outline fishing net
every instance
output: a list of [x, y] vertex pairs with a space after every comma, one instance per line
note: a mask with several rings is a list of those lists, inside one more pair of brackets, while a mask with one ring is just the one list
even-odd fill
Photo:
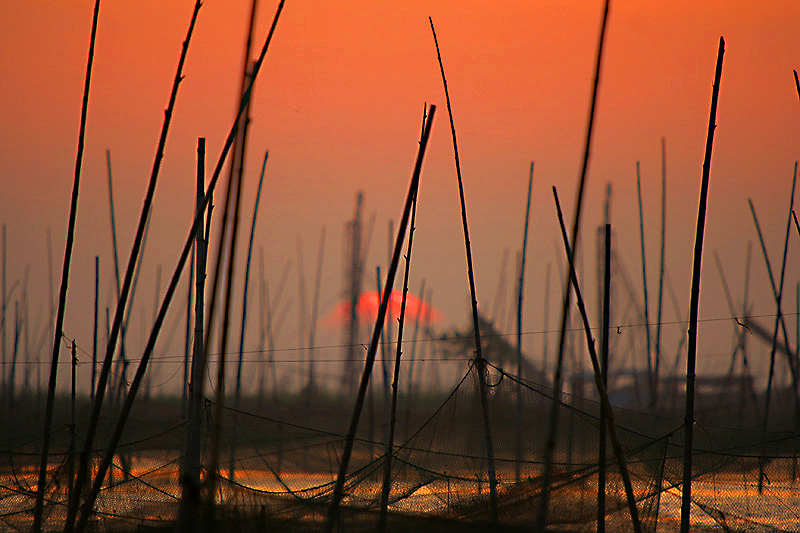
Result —
[[[542, 463], [554, 398], [553, 390], [490, 364], [485, 370], [489, 427], [483, 423], [477, 368], [472, 363], [447, 396], [399, 397], [397, 432], [392, 454], [387, 529], [476, 530], [492, 526], [491, 497], [487, 442], [493, 443], [498, 523], [510, 529], [531, 529], [536, 523], [543, 497]], [[351, 401], [326, 390], [299, 393], [295, 402], [276, 398], [248, 399], [223, 409], [218, 482], [214, 490], [214, 523], [248, 529], [323, 529], [340, 464]], [[704, 422], [694, 425], [693, 531], [795, 531], [800, 527], [799, 436], [795, 431], [769, 431], [722, 427]], [[182, 489], [179, 481], [186, 425], [174, 409], [150, 399], [134, 411], [95, 506], [93, 529], [113, 531], [172, 525], [177, 518]], [[624, 486], [609, 443], [605, 459], [599, 456], [599, 444], [605, 433], [600, 423], [600, 407], [587, 385], [583, 396], [560, 393], [547, 515], [548, 527], [554, 531], [596, 531], [601, 462], [605, 467], [605, 521], [608, 532], [632, 530]], [[632, 481], [639, 517], [645, 531], [676, 531], [679, 523], [684, 434], [682, 418], [614, 408], [616, 428]], [[372, 531], [378, 529], [388, 420], [381, 396], [372, 393], [365, 406], [346, 479], [339, 524], [344, 531]], [[17, 443], [3, 451], [0, 466], [0, 528], [11, 530], [31, 529], [41, 440], [35, 437], [37, 424], [15, 422], [27, 430], [3, 440]], [[76, 458], [84, 428], [54, 425], [45, 504], [45, 530], [62, 530]], [[208, 401], [204, 408], [203, 464], [209, 468], [214, 405]], [[106, 414], [95, 452], [95, 466], [104, 452], [103, 441], [110, 433], [113, 417]], [[776, 411], [791, 409], [787, 397], [777, 395]]]

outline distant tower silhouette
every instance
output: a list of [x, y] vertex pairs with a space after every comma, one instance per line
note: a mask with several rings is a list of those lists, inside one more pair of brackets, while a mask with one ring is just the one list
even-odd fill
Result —
[[352, 390], [355, 386], [358, 368], [356, 361], [358, 354], [356, 338], [359, 330], [358, 316], [356, 308], [361, 288], [363, 268], [362, 247], [362, 214], [363, 192], [359, 191], [356, 197], [356, 204], [353, 220], [347, 221], [344, 230], [344, 240], [345, 244], [343, 261], [344, 267], [344, 295], [350, 303], [349, 313], [345, 330], [345, 358], [343, 379], [342, 383], [345, 390]]

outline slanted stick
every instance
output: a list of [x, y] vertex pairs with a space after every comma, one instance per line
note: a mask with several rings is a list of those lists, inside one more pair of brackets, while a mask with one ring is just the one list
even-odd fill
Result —
[[693, 262], [693, 270], [690, 301], [690, 318], [688, 332], [686, 387], [684, 423], [684, 456], [682, 482], [681, 519], [680, 533], [688, 533], [690, 528], [692, 471], [692, 458], [694, 415], [695, 372], [697, 345], [697, 329], [699, 305], [701, 268], [702, 264], [702, 251], [706, 214], [713, 142], [716, 125], [716, 114], [724, 51], [724, 39], [720, 37], [716, 66], [703, 167]]
[[448, 88], [442, 60], [434, 27], [431, 16], [429, 18], [443, 83], [451, 129], [451, 134], [454, 152], [454, 159], [459, 189], [462, 223], [464, 235], [468, 276], [471, 300], [473, 324], [476, 348], [475, 357], [476, 371], [478, 375], [483, 423], [486, 443], [487, 466], [490, 488], [490, 518], [492, 522], [496, 522], [498, 518], [496, 486], [497, 484], [490, 421], [488, 413], [488, 403], [486, 391], [486, 365], [482, 355], [477, 300], [472, 261], [472, 254], [467, 219], [465, 198], [458, 151], [456, 134]]
[[[54, 331], [53, 350], [48, 387], [43, 434], [43, 442], [38, 476], [36, 497], [33, 520], [33, 532], [37, 533], [41, 531], [44, 499], [47, 477], [47, 468], [56, 383], [66, 302], [77, 212], [77, 206], [82, 165], [87, 117], [89, 93], [98, 21], [100, 0], [96, 0], [94, 10], [84, 87], [78, 143], [67, 235], [57, 315]], [[5, 289], [3, 297], [5, 300]]]
[[641, 191], [640, 166], [639, 160], [636, 163], [636, 175], [638, 206], [640, 235], [641, 262], [642, 266], [643, 294], [643, 302], [646, 344], [647, 374], [649, 386], [649, 398], [648, 403], [650, 407], [654, 407], [655, 397], [655, 390], [656, 386], [654, 380], [653, 362], [650, 335], [649, 304], [648, 300], [647, 277], [645, 254], [645, 244], [643, 214]]
[[606, 415], [605, 420], [609, 438], [616, 458], [625, 489], [627, 503], [632, 522], [633, 530], [638, 533], [642, 531], [636, 506], [636, 501], [629, 472], [624, 457], [624, 453], [616, 432], [613, 413], [609, 402], [602, 369], [599, 364], [594, 341], [574, 266], [573, 250], [569, 243], [556, 188], [552, 187], [563, 241], [568, 261], [569, 273], [575, 290], [577, 303], [584, 327], [589, 354], [594, 373], [596, 387], [604, 410]]
[[345, 443], [331, 504], [328, 510], [326, 525], [326, 531], [333, 531], [338, 522], [339, 514], [339, 506], [343, 496], [345, 479], [347, 472], [358, 425], [377, 350], [381, 327], [384, 321], [389, 299], [397, 270], [405, 233], [407, 229], [412, 202], [418, 188], [423, 161], [435, 113], [436, 107], [432, 104], [420, 143], [415, 165], [406, 199], [402, 217], [399, 225], [391, 262], [388, 270], [377, 318], [374, 326], [370, 344], [366, 357], [365, 364], [359, 386], [353, 414]]
[[[196, 216], [175, 269], [144, 352], [131, 385], [130, 392], [124, 403], [121, 414], [104, 457], [99, 466], [98, 474], [83, 506], [84, 510], [77, 528], [79, 532], [86, 524], [92, 512], [93, 505], [101, 487], [102, 480], [109, 467], [126, 422], [139, 385], [153, 350], [162, 324], [193, 243], [197, 229], [203, 222], [202, 216]], [[238, 127], [239, 121], [237, 116], [228, 134], [207, 190], [200, 207], [200, 213], [204, 212], [211, 199]], [[251, 94], [251, 89], [262, 64], [278, 22], [285, 0], [281, 0], [274, 19], [260, 54], [253, 68], [253, 72], [239, 108], [239, 116], [243, 113]], [[121, 318], [119, 309], [114, 319], [118, 329]], [[199, 7], [199, 1], [195, 8], [194, 21]], [[188, 44], [188, 38], [184, 44], [184, 52]]]
[[653, 368], [654, 374], [653, 404], [656, 405], [658, 397], [660, 361], [661, 349], [661, 334], [663, 302], [664, 273], [665, 269], [665, 243], [666, 221], [666, 168], [665, 139], [661, 138], [662, 171], [661, 210], [661, 241], [660, 252], [659, 283], [657, 301], [657, 315], [656, 322], [654, 362]]
[[[536, 527], [537, 531], [542, 533], [546, 530], [549, 499], [549, 488], [552, 475], [552, 466], [556, 435], [558, 428], [558, 417], [560, 409], [560, 402], [564, 349], [570, 312], [571, 286], [571, 276], [566, 276], [563, 300], [557, 357], [553, 381], [553, 398], [546, 436], [544, 455], [543, 487]], [[605, 0], [594, 71], [593, 85], [582, 164], [577, 193], [577, 197], [572, 230], [571, 241], [577, 249], [584, 192], [589, 163], [592, 137], [597, 101], [602, 60], [609, 9], [609, 0]]]

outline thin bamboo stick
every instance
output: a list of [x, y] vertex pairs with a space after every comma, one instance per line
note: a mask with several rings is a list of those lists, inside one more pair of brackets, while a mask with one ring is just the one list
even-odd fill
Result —
[[[601, 359], [601, 365], [602, 381], [607, 393], [608, 381], [610, 310], [611, 244], [611, 225], [606, 223], [604, 229], [604, 268], [602, 296]], [[605, 533], [606, 500], [605, 495], [606, 486], [607, 438], [606, 426], [608, 414], [605, 402], [601, 402], [600, 411], [600, 434], [598, 448], [598, 490], [597, 533]]]
[[[186, 37], [183, 43], [182, 49], [163, 122], [149, 182], [138, 225], [116, 309], [105, 356], [92, 409], [90, 422], [81, 458], [82, 465], [78, 472], [78, 478], [76, 482], [75, 496], [70, 503], [64, 532], [70, 533], [73, 529], [84, 481], [83, 476], [87, 470], [83, 461], [89, 458], [107, 382], [112, 359], [120, 333], [136, 264], [141, 251], [144, 231], [148, 220], [160, 168], [180, 82], [183, 78], [182, 72], [190, 40], [201, 4], [200, 0], [196, 1]], [[78, 527], [79, 531], [83, 528], [91, 510], [91, 506], [87, 506]]]
[[665, 267], [665, 245], [666, 223], [666, 167], [665, 140], [662, 136], [661, 142], [662, 176], [661, 201], [661, 240], [660, 253], [659, 282], [657, 302], [657, 311], [655, 341], [654, 366], [654, 375], [653, 406], [657, 405], [659, 385], [659, 377], [661, 346], [661, 334], [663, 302], [664, 271]]
[[391, 477], [394, 435], [395, 431], [398, 383], [400, 371], [400, 364], [402, 353], [402, 339], [408, 288], [408, 284], [413, 241], [413, 236], [415, 229], [415, 221], [418, 193], [418, 189], [414, 195], [412, 203], [411, 218], [409, 229], [407, 251], [405, 259], [405, 266], [401, 307], [399, 312], [397, 346], [393, 374], [391, 406], [389, 416], [389, 428], [387, 442], [382, 484], [379, 530], [386, 531], [388, 504], [391, 486]]
[[[784, 245], [776, 302], [777, 309], [770, 356], [770, 363], [764, 410], [764, 415], [762, 421], [762, 431], [767, 432], [768, 422], [775, 358], [777, 347], [779, 328], [782, 317], [781, 305], [782, 301], [789, 238], [791, 226], [794, 198], [797, 176], [798, 165], [795, 161], [790, 200], [789, 213], [786, 226]], [[795, 377], [792, 385], [795, 401], [795, 416], [800, 420], [800, 403], [798, 403], [798, 396], [796, 378], [796, 364], [792, 358], [787, 337], [787, 356], [789, 360], [790, 369]], [[759, 460], [759, 475], [758, 488], [760, 494], [763, 490], [764, 462], [763, 457]]]
[[306, 387], [309, 392], [313, 391], [314, 384], [314, 353], [317, 319], [319, 303], [319, 298], [325, 242], [326, 228], [324, 224], [321, 229], [317, 263], [315, 285], [313, 299], [309, 332], [308, 370]]
[[[536, 530], [541, 533], [545, 532], [547, 521], [547, 513], [549, 501], [549, 488], [552, 475], [552, 463], [558, 426], [558, 418], [562, 380], [562, 370], [566, 329], [570, 314], [571, 282], [571, 277], [566, 275], [559, 339], [559, 344], [553, 381], [553, 398], [546, 439], [544, 455], [543, 489], [536, 526]], [[609, 10], [610, 0], [605, 0], [594, 70], [593, 85], [582, 164], [577, 193], [577, 198], [573, 223], [571, 241], [577, 250], [584, 191], [590, 156], [591, 144], [597, 101], [602, 60]]]
[[82, 165], [90, 86], [99, 11], [99, 0], [95, 0], [93, 19], [84, 87], [78, 143], [67, 235], [58, 308], [56, 319], [53, 344], [53, 354], [50, 369], [43, 435], [43, 443], [38, 476], [36, 498], [33, 517], [33, 529], [34, 533], [40, 532], [42, 528], [42, 517], [47, 474], [47, 467], [57, 374], [64, 318], [77, 211], [77, 205]]
[[[203, 328], [204, 324], [206, 257], [209, 234], [208, 222], [204, 231], [202, 224], [194, 224], [194, 228], [195, 280], [195, 297], [194, 338], [191, 365], [191, 379], [189, 386], [188, 424], [186, 436], [184, 459], [181, 466], [182, 499], [179, 509], [178, 530], [182, 533], [194, 532], [199, 528], [200, 480], [201, 463], [200, 454], [200, 441], [202, 425], [202, 408], [206, 364], [205, 357]], [[197, 147], [197, 161], [196, 184], [195, 217], [202, 220], [203, 214], [202, 208], [205, 191], [205, 151], [206, 139], [199, 136]], [[210, 221], [212, 206], [208, 205], [208, 220]]]
[[436, 107], [432, 104], [419, 147], [415, 165], [406, 199], [402, 218], [399, 226], [391, 263], [389, 267], [378, 313], [358, 390], [355, 405], [343, 451], [338, 474], [331, 504], [328, 510], [326, 525], [326, 530], [330, 532], [337, 526], [339, 515], [339, 506], [343, 496], [345, 479], [350, 460], [356, 432], [377, 350], [381, 327], [386, 313], [389, 298], [398, 266], [403, 240], [408, 224], [412, 199], [415, 195], [418, 188], [423, 161], [435, 113]]
[[[774, 276], [761, 229], [752, 201], [748, 199], [749, 205], [761, 248], [772, 290], [773, 298], [778, 302], [778, 286]], [[796, 362], [792, 360], [791, 355], [787, 353], [787, 359], [792, 379], [793, 387], [797, 392], [797, 386], [798, 380]], [[785, 344], [788, 348], [789, 344], [788, 335], [783, 315], [780, 313], [775, 316], [780, 323]], [[800, 404], [795, 391], [795, 409], [797, 414]]]
[[643, 224], [643, 215], [641, 191], [640, 168], [639, 160], [636, 163], [636, 176], [638, 205], [640, 236], [640, 241], [643, 288], [643, 300], [646, 346], [647, 371], [649, 387], [649, 396], [648, 403], [650, 407], [654, 407], [655, 397], [655, 386], [650, 333], [649, 309], [647, 283], [647, 276], [645, 254], [645, 241]]
[[[235, 407], [238, 412], [239, 406], [240, 408], [242, 373], [245, 333], [247, 320], [247, 309], [250, 269], [252, 256], [252, 251], [259, 204], [265, 170], [269, 152], [265, 153], [259, 180], [251, 225], [245, 271], [244, 285], [243, 290], [238, 361], [236, 378], [235, 401]], [[231, 479], [235, 479], [235, 453], [236, 441], [235, 434], [238, 425], [235, 422], [232, 431], [232, 449], [230, 459], [230, 475]], [[236, 420], [236, 411], [233, 412], [234, 420]]]
[[468, 227], [464, 191], [457, 145], [457, 140], [448, 88], [442, 60], [434, 27], [431, 16], [429, 18], [444, 88], [451, 130], [451, 135], [454, 152], [454, 159], [459, 189], [462, 222], [466, 253], [467, 266], [471, 300], [473, 324], [476, 347], [475, 358], [476, 370], [478, 375], [481, 401], [482, 414], [486, 445], [488, 475], [490, 486], [490, 518], [492, 522], [497, 522], [497, 500], [496, 487], [497, 483], [494, 460], [494, 454], [487, 400], [485, 378], [486, 368], [482, 353], [476, 292], [473, 269], [471, 248]]
[[[553, 186], [553, 191], [561, 233], [568, 261], [569, 272], [575, 291], [577, 303], [584, 327], [589, 354], [594, 372], [595, 382], [600, 399], [606, 413], [606, 425], [608, 433], [624, 485], [629, 512], [631, 517], [633, 530], [638, 533], [642, 531], [630, 476], [624, 457], [624, 452], [618, 438], [614, 421], [613, 412], [608, 399], [607, 392], [604, 382], [604, 374], [599, 364], [590, 325], [581, 293], [577, 276], [575, 271], [573, 250], [569, 243], [556, 188]], [[607, 238], [610, 242], [610, 229], [607, 225]]]
[[[85, 526], [92, 512], [93, 505], [101, 487], [102, 480], [109, 467], [128, 417], [140, 383], [153, 350], [170, 302], [173, 296], [191, 247], [196, 235], [197, 228], [202, 224], [202, 218], [198, 216], [194, 221], [186, 240], [160, 309], [132, 383], [129, 394], [125, 401], [118, 421], [106, 452], [98, 468], [98, 475], [84, 503], [84, 510], [77, 528], [80, 532]], [[281, 0], [277, 8], [275, 16], [259, 56], [254, 65], [253, 72], [240, 104], [239, 115], [243, 113], [249, 101], [252, 87], [262, 64], [277, 25], [285, 0]], [[199, 210], [203, 213], [212, 196], [226, 158], [238, 128], [239, 116], [237, 116], [229, 132]], [[194, 21], [199, 6], [196, 3]], [[184, 52], [188, 44], [188, 37], [184, 44]], [[115, 317], [115, 322], [119, 319]]]
[[[532, 160], [530, 167], [525, 219], [518, 286], [517, 309], [517, 376], [522, 379], [522, 362], [523, 358], [522, 351], [522, 324], [524, 289], [524, 278], [528, 236], [534, 165]], [[519, 483], [521, 476], [520, 467], [522, 459], [522, 447], [523, 449], [521, 426], [522, 425], [521, 414], [522, 407], [521, 402], [521, 385], [518, 384], [516, 414], [515, 465], [515, 481]]]
[[98, 344], [98, 312], [99, 290], [99, 256], [95, 256], [95, 289], [93, 321], [93, 338], [91, 383], [90, 394], [90, 400], [94, 399], [95, 392]]
[[703, 168], [696, 235], [694, 250], [692, 284], [690, 302], [690, 317], [688, 333], [687, 364], [685, 406], [684, 425], [684, 459], [682, 481], [681, 520], [681, 533], [688, 533], [690, 528], [693, 442], [695, 375], [695, 369], [697, 346], [697, 328], [699, 304], [703, 238], [704, 234], [713, 142], [716, 125], [716, 114], [724, 51], [724, 39], [720, 37], [715, 73]]

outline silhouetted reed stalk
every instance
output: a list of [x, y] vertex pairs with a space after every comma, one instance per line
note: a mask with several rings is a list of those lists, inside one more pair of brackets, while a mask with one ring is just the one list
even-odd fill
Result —
[[391, 406], [389, 417], [389, 429], [386, 450], [381, 497], [380, 520], [379, 530], [385, 531], [391, 485], [391, 466], [396, 420], [397, 396], [402, 350], [402, 343], [405, 313], [407, 298], [411, 256], [412, 254], [413, 236], [415, 229], [415, 220], [418, 190], [414, 195], [412, 203], [411, 219], [408, 238], [407, 253], [405, 259], [405, 266], [401, 307], [399, 312], [397, 346], [393, 372]]
[[[714, 251], [714, 259], [720, 278], [723, 289], [723, 293], [730, 313], [733, 318], [736, 335], [736, 344], [732, 352], [730, 365], [728, 375], [731, 377], [735, 369], [736, 354], [740, 351], [742, 352], [743, 366], [742, 375], [746, 378], [749, 376], [745, 351], [745, 344], [747, 335], [749, 331], [745, 325], [748, 319], [744, 318], [745, 324], [742, 324], [738, 317], [745, 317], [747, 313], [747, 303], [749, 283], [749, 272], [751, 252], [750, 242], [748, 242], [745, 267], [745, 281], [743, 301], [741, 314], [737, 313], [732, 299], [727, 280], [723, 268], [722, 263], [716, 251]], [[754, 388], [749, 386], [750, 399], [753, 403], [753, 409], [759, 423], [758, 404], [757, 397]], [[743, 421], [743, 407], [746, 396], [743, 389], [740, 401], [740, 415], [738, 423], [741, 425]], [[727, 393], [722, 392], [719, 396], [726, 397]], [[725, 397], [720, 399], [724, 401]]]
[[[770, 362], [765, 401], [764, 414], [762, 421], [762, 431], [767, 431], [775, 362], [779, 329], [783, 314], [781, 309], [790, 231], [791, 230], [793, 205], [797, 175], [797, 162], [795, 162], [790, 200], [789, 212], [787, 219], [783, 252], [780, 275], [776, 298], [775, 297], [777, 309], [770, 353]], [[800, 406], [797, 401], [798, 397], [796, 378], [797, 365], [792, 357], [787, 338], [786, 347], [790, 370], [795, 379], [793, 379], [793, 396], [795, 400], [795, 418], [800, 420]], [[763, 452], [759, 462], [759, 475], [758, 488], [760, 494], [763, 490], [764, 466]]]
[[[564, 349], [570, 312], [571, 286], [571, 277], [567, 275], [565, 281], [557, 358], [553, 381], [553, 399], [546, 436], [546, 441], [543, 460], [544, 468], [542, 479], [542, 492], [536, 526], [537, 531], [544, 532], [547, 522], [547, 513], [549, 501], [549, 491], [552, 474], [552, 466], [556, 435], [558, 428], [558, 416], [560, 408], [560, 399], [562, 383], [562, 373]], [[594, 70], [593, 85], [582, 164], [577, 192], [571, 239], [573, 245], [577, 250], [584, 192], [589, 163], [601, 68], [604, 44], [609, 11], [609, 0], [605, 0]]]
[[422, 165], [435, 113], [436, 106], [431, 105], [424, 132], [421, 139], [415, 164], [396, 238], [395, 245], [384, 288], [362, 374], [353, 413], [343, 451], [336, 483], [334, 489], [332, 501], [328, 511], [326, 526], [326, 531], [332, 531], [338, 523], [339, 511], [339, 506], [343, 496], [344, 484], [351, 455], [356, 432], [366, 393], [377, 351], [377, 347], [390, 296], [398, 266], [404, 238], [408, 225], [412, 202], [417, 192], [421, 173]]
[[[534, 164], [532, 160], [530, 167], [523, 239], [518, 286], [517, 311], [517, 376], [522, 379], [522, 323], [523, 309], [525, 265], [527, 248], [533, 178]], [[515, 456], [515, 481], [520, 482], [520, 466], [522, 459], [522, 436], [521, 427], [522, 423], [521, 386], [518, 381], [517, 388], [516, 425]]]
[[794, 210], [792, 210], [792, 215], [795, 225], [796, 231], [797, 229], [798, 236], [800, 236], [800, 223], [798, 223], [797, 215], [796, 214]]
[[314, 386], [314, 360], [315, 356], [314, 352], [319, 301], [319, 297], [321, 282], [322, 268], [324, 253], [326, 230], [324, 224], [321, 229], [317, 261], [315, 282], [311, 314], [311, 320], [309, 329], [308, 360], [308, 370], [306, 387], [310, 393]]
[[[265, 170], [269, 152], [265, 153], [259, 180], [250, 231], [246, 263], [242, 302], [237, 371], [236, 378], [235, 401], [235, 407], [238, 412], [241, 399], [241, 382], [247, 315], [247, 307], [249, 283], [250, 270], [257, 217]], [[232, 448], [230, 464], [230, 477], [234, 480], [235, 464], [234, 466], [236, 441], [235, 434], [238, 425], [234, 423], [232, 431]], [[234, 420], [236, 420], [236, 411], [233, 412]]]
[[[189, 275], [189, 281], [187, 286], [186, 317], [184, 347], [183, 369], [181, 413], [185, 416], [188, 414], [188, 401], [190, 372], [189, 367], [191, 358], [192, 336], [192, 309], [194, 285], [195, 261], [195, 247], [190, 254]], [[201, 196], [203, 191], [201, 190]]]
[[655, 399], [655, 380], [652, 356], [650, 333], [649, 306], [647, 284], [647, 277], [645, 253], [645, 244], [643, 215], [641, 189], [640, 170], [640, 165], [638, 160], [636, 163], [636, 175], [640, 239], [643, 291], [643, 302], [646, 344], [647, 373], [649, 385], [649, 394], [648, 405], [653, 408]]
[[[207, 479], [208, 505], [209, 519], [212, 515], [215, 504], [214, 491], [219, 472], [219, 452], [221, 437], [226, 385], [226, 359], [236, 255], [243, 175], [250, 118], [251, 98], [244, 107], [244, 115], [237, 114], [237, 118], [241, 123], [233, 140], [233, 151], [230, 163], [228, 183], [225, 199], [225, 208], [218, 242], [210, 309], [208, 317], [209, 323], [207, 328], [205, 348], [207, 355], [210, 344], [210, 336], [213, 332], [218, 284], [226, 245], [228, 250], [228, 260], [226, 264], [223, 315], [219, 338], [216, 397], [211, 436], [211, 457], [210, 474]], [[250, 54], [257, 0], [252, 0], [240, 85], [239, 101], [243, 100], [247, 85]], [[232, 207], [233, 211], [232, 226], [228, 230], [229, 211]], [[229, 230], [230, 244], [226, 239]]]
[[486, 366], [482, 354], [476, 292], [473, 269], [471, 247], [469, 235], [463, 183], [461, 173], [456, 134], [448, 88], [445, 73], [432, 18], [428, 17], [433, 36], [442, 78], [448, 111], [460, 199], [462, 224], [463, 228], [472, 310], [473, 324], [476, 348], [474, 359], [479, 382], [483, 423], [486, 443], [487, 466], [490, 488], [490, 517], [492, 522], [497, 522], [497, 499], [496, 488], [497, 484], [490, 424], [486, 391]]
[[657, 303], [657, 312], [655, 342], [654, 365], [654, 383], [652, 405], [656, 406], [658, 401], [660, 360], [661, 350], [661, 334], [663, 302], [663, 293], [665, 262], [665, 242], [666, 220], [666, 167], [665, 140], [662, 136], [661, 143], [662, 170], [661, 207], [661, 237], [660, 254], [659, 281]]
[[[767, 270], [773, 297], [777, 304], [778, 300], [779, 291], [771, 265], [764, 240], [752, 200], [748, 198], [748, 203], [760, 243], [762, 254]], [[795, 412], [798, 413], [800, 408], [799, 401], [797, 395], [797, 373], [796, 362], [792, 359], [791, 355], [787, 350], [787, 363], [789, 366], [794, 391], [795, 407]], [[779, 312], [776, 316], [776, 320], [779, 322], [784, 340], [787, 347], [789, 346], [788, 335], [783, 315]], [[757, 324], [750, 320], [745, 320], [745, 325], [757, 331]]]
[[584, 328], [588, 350], [593, 369], [596, 387], [606, 414], [605, 420], [608, 433], [623, 482], [628, 506], [632, 521], [633, 530], [638, 533], [642, 531], [636, 506], [636, 501], [629, 472], [624, 457], [624, 452], [617, 436], [613, 413], [609, 402], [605, 385], [603, 371], [600, 367], [596, 351], [595, 344], [575, 269], [574, 262], [573, 250], [569, 242], [561, 208], [555, 186], [553, 191], [561, 233], [568, 261], [569, 275], [574, 286], [578, 308], [580, 313]]
[[[115, 219], [112, 172], [110, 150], [106, 149], [107, 174], [109, 201], [110, 223], [110, 228], [112, 240], [112, 249], [114, 262], [114, 266], [116, 294], [117, 301], [119, 301], [121, 289], [119, 266], [117, 237]], [[127, 325], [126, 319], [121, 326], [120, 339], [120, 363], [123, 369], [122, 375], [124, 377], [127, 366], [125, 344]], [[114, 403], [114, 398], [116, 387], [112, 385], [110, 398], [112, 406]], [[121, 382], [119, 385], [120, 389], [125, 386]]]
[[[418, 188], [414, 194], [412, 202], [410, 226], [408, 232], [408, 242], [406, 254], [401, 307], [399, 312], [397, 346], [393, 373], [391, 405], [389, 413], [388, 435], [386, 445], [385, 460], [383, 474], [380, 510], [379, 530], [386, 531], [386, 526], [389, 496], [391, 487], [391, 463], [393, 455], [393, 447], [396, 419], [397, 395], [402, 349], [402, 340], [407, 299], [409, 275], [413, 241], [418, 193]], [[423, 113], [423, 124], [424, 124], [427, 112], [427, 104]]]
[[94, 399], [96, 381], [98, 337], [98, 314], [99, 292], [99, 256], [95, 256], [95, 289], [94, 298], [93, 321], [93, 346], [92, 351], [91, 374], [90, 401]]
[[[182, 533], [195, 532], [198, 528], [198, 512], [200, 504], [200, 476], [201, 468], [200, 447], [202, 424], [202, 409], [206, 362], [205, 357], [203, 328], [204, 322], [206, 258], [210, 227], [210, 221], [213, 206], [209, 203], [205, 231], [202, 224], [194, 224], [193, 248], [195, 259], [194, 264], [196, 272], [194, 289], [195, 295], [194, 334], [191, 363], [191, 380], [188, 385], [189, 401], [187, 416], [188, 422], [180, 480], [182, 491], [177, 530]], [[197, 157], [195, 218], [203, 219], [202, 207], [205, 194], [205, 157], [206, 139], [199, 136], [197, 146]]]
[[[94, 502], [101, 488], [102, 482], [109, 467], [128, 417], [134, 400], [156, 342], [168, 308], [175, 291], [196, 235], [197, 228], [202, 224], [202, 216], [196, 216], [189, 232], [157, 317], [135, 375], [104, 457], [98, 467], [98, 471], [93, 485], [84, 503], [83, 511], [76, 530], [81, 531], [85, 526], [92, 512]], [[260, 54], [253, 68], [253, 72], [240, 104], [239, 112], [229, 132], [200, 208], [200, 213], [204, 212], [210, 200], [238, 128], [239, 118], [249, 101], [252, 87], [265, 57], [285, 1], [281, 0]], [[190, 29], [191, 33], [199, 6], [199, 1], [195, 7]], [[114, 319], [118, 329], [121, 317], [119, 309]], [[184, 57], [188, 42], [188, 37], [184, 44]]]
[[688, 533], [690, 528], [693, 438], [694, 416], [695, 372], [697, 345], [697, 330], [701, 274], [703, 239], [704, 235], [713, 141], [716, 125], [716, 115], [724, 52], [724, 39], [720, 37], [713, 88], [704, 159], [702, 170], [702, 178], [693, 261], [693, 269], [690, 302], [690, 316], [688, 332], [686, 387], [684, 423], [684, 454], [682, 482], [681, 517], [681, 533]]
[[[82, 104], [79, 135], [66, 243], [57, 315], [54, 331], [53, 350], [48, 387], [43, 434], [43, 442], [38, 476], [36, 496], [33, 518], [33, 533], [40, 533], [42, 526], [42, 516], [47, 477], [47, 470], [51, 428], [61, 340], [64, 318], [77, 211], [77, 205], [83, 156], [90, 84], [99, 13], [99, 0], [95, 0], [94, 10]], [[4, 274], [5, 272], [5, 252], [4, 254]], [[3, 240], [5, 246], [5, 236]]]
[[[602, 381], [607, 393], [608, 381], [610, 310], [611, 244], [611, 225], [606, 222], [604, 229], [603, 265], [602, 306], [601, 349], [600, 369], [602, 374]], [[606, 408], [606, 403], [601, 402], [600, 409], [598, 456], [598, 472], [597, 533], [605, 533], [606, 488], [607, 436], [606, 426], [608, 415]], [[606, 221], [609, 217], [607, 209], [606, 214]]]

